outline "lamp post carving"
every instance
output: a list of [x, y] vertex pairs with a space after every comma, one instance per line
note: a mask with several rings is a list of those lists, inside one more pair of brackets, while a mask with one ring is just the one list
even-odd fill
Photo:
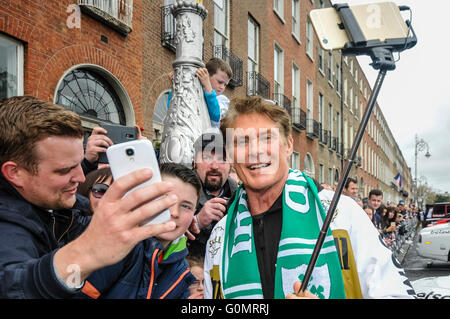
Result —
[[193, 145], [196, 139], [204, 132], [211, 128], [209, 115], [203, 93], [202, 85], [196, 75], [198, 68], [205, 67], [202, 59], [203, 55], [203, 21], [207, 15], [207, 11], [199, 1], [191, 0], [178, 0], [172, 7], [172, 12], [176, 22], [176, 57], [172, 64], [174, 71], [172, 96], [167, 114], [165, 118], [160, 154], [161, 164], [170, 162], [183, 164], [189, 167], [192, 165], [194, 152]]

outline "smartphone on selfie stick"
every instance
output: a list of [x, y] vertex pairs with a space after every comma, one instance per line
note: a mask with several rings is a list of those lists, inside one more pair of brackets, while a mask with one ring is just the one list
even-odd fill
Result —
[[[125, 194], [125, 196], [136, 189], [161, 181], [161, 176], [159, 166], [153, 146], [149, 140], [144, 139], [140, 139], [113, 145], [108, 148], [106, 152], [110, 167], [114, 180], [116, 180], [123, 176], [140, 169], [149, 168], [151, 169], [153, 174], [151, 179], [135, 187]], [[159, 224], [169, 221], [170, 217], [169, 209], [165, 209], [160, 213], [144, 222], [141, 226], [152, 224]]]
[[387, 72], [394, 70], [396, 61], [393, 56], [393, 52], [401, 52], [415, 46], [417, 42], [417, 38], [411, 24], [411, 20], [403, 21], [399, 11], [409, 10], [412, 16], [411, 8], [404, 6], [398, 6], [392, 2], [369, 4], [358, 6], [350, 6], [346, 4], [334, 4], [332, 8], [318, 9], [312, 10], [309, 15], [320, 44], [324, 50], [341, 50], [343, 56], [351, 56], [368, 55], [372, 60], [371, 66], [379, 72], [370, 96], [353, 143], [328, 210], [302, 281], [301, 286], [297, 293], [304, 292], [308, 286], [309, 282], [334, 215], [340, 197], [354, 160], [357, 151], [360, 144], [378, 95]]

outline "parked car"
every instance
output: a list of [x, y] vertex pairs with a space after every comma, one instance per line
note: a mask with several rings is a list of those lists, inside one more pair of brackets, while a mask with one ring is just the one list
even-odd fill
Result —
[[436, 203], [431, 207], [433, 208], [428, 208], [427, 212], [425, 225], [428, 225], [438, 221], [440, 221], [444, 219], [450, 218], [450, 202], [442, 202], [440, 203]]
[[416, 248], [419, 255], [426, 258], [434, 259], [447, 262], [450, 261], [450, 221], [425, 228], [419, 232], [419, 236]]
[[445, 218], [447, 219], [440, 219], [427, 225], [427, 227], [436, 226], [434, 225], [443, 224], [450, 222], [450, 218]]

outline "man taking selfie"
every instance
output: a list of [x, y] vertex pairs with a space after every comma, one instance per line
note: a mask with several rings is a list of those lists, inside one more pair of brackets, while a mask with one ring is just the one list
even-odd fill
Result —
[[87, 277], [95, 271], [122, 261], [138, 243], [145, 239], [176, 228], [173, 222], [139, 227], [142, 222], [174, 204], [177, 199], [173, 196], [163, 196], [171, 191], [171, 183], [163, 182], [139, 189], [122, 198], [132, 188], [151, 178], [152, 174], [150, 170], [137, 171], [115, 181], [101, 200], [92, 219], [83, 218], [83, 210], [88, 209], [88, 202], [76, 194], [77, 186], [85, 180], [81, 165], [85, 156], [83, 148], [83, 129], [78, 115], [59, 106], [29, 96], [8, 98], [0, 103], [0, 298], [71, 298], [80, 292]]

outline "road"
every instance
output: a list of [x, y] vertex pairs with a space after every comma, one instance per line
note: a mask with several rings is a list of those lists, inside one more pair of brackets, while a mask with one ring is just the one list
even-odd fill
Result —
[[[407, 252], [401, 263], [409, 280], [414, 285], [414, 281], [428, 278], [430, 287], [425, 288], [420, 292], [415, 288], [418, 295], [422, 294], [421, 298], [429, 299], [443, 296], [446, 298], [450, 298], [450, 262], [445, 262], [424, 258], [417, 254], [416, 245], [418, 238], [418, 231], [416, 235], [409, 245], [406, 246]], [[441, 278], [438, 285], [436, 281], [431, 281], [431, 277]], [[421, 281], [421, 287], [425, 281]]]
[[416, 242], [418, 239], [418, 235], [416, 235], [405, 256], [402, 262], [402, 266], [406, 273], [408, 278], [412, 281], [423, 278], [427, 277], [446, 276], [450, 275], [450, 262], [443, 262], [425, 258], [422, 257], [417, 254], [416, 246]]

